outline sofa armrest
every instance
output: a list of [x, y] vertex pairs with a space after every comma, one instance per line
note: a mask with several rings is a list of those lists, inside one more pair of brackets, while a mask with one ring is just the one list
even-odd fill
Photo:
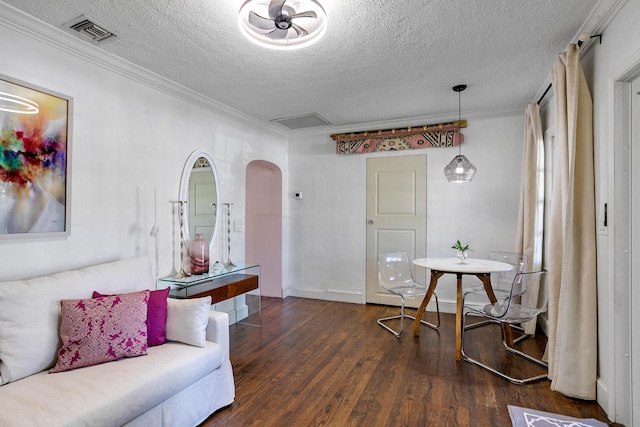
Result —
[[209, 313], [209, 319], [206, 331], [206, 340], [218, 343], [222, 348], [223, 359], [229, 359], [229, 317], [227, 313], [210, 310]]

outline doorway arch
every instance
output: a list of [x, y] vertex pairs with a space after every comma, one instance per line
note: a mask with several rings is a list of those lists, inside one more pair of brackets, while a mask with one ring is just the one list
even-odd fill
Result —
[[282, 173], [278, 166], [270, 162], [262, 160], [256, 160], [249, 163], [246, 170], [246, 201], [245, 236], [246, 240], [245, 251], [245, 259], [248, 264], [261, 264], [261, 296], [282, 298], [283, 293], [282, 284]]

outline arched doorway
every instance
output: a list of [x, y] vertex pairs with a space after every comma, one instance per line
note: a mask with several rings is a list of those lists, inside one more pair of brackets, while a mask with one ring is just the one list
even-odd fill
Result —
[[246, 240], [245, 257], [247, 263], [261, 264], [261, 296], [282, 298], [282, 173], [277, 165], [260, 159], [249, 163], [246, 170], [246, 202], [245, 235]]

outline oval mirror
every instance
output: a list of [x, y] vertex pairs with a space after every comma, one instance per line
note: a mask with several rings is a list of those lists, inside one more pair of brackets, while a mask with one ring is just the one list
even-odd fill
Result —
[[187, 201], [183, 204], [182, 223], [182, 234], [185, 244], [194, 239], [197, 234], [202, 234], [203, 238], [209, 242], [209, 249], [212, 256], [218, 227], [220, 203], [219, 196], [219, 181], [215, 164], [211, 156], [203, 150], [196, 150], [190, 155], [185, 164], [181, 179], [179, 195], [179, 201]]

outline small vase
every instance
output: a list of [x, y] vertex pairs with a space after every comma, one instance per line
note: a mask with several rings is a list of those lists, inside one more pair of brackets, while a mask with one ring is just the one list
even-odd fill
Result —
[[468, 255], [467, 251], [458, 251], [456, 255], [456, 257], [460, 260], [460, 264], [464, 264], [468, 257]]
[[189, 249], [190, 262], [191, 270], [191, 274], [204, 274], [209, 272], [209, 245], [208, 241], [202, 238], [202, 234], [196, 234], [196, 239], [190, 242]]

